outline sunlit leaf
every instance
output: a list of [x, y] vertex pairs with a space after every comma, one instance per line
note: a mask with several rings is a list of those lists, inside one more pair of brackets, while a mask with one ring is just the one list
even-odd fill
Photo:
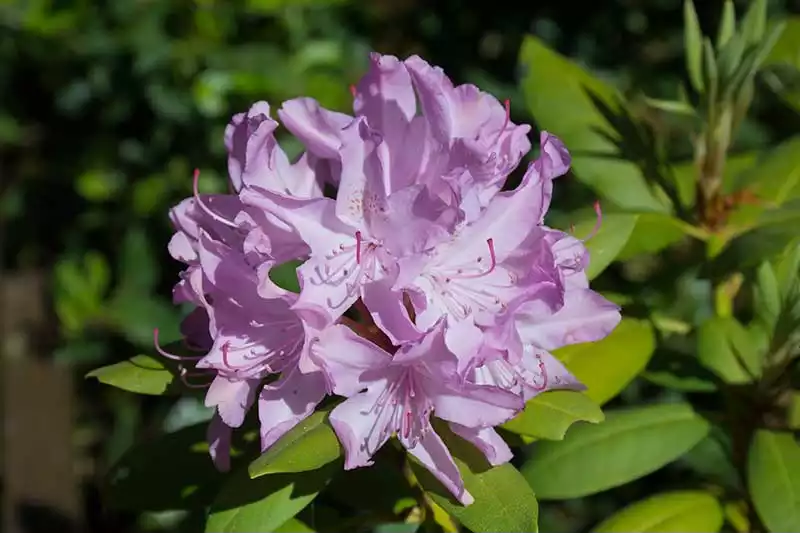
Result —
[[771, 533], [800, 531], [800, 445], [792, 434], [763, 430], [758, 430], [755, 435], [749, 452], [747, 469], [750, 494], [758, 514]]
[[567, 499], [585, 496], [627, 483], [655, 471], [680, 457], [704, 438], [709, 430], [709, 425], [686, 404], [664, 404], [606, 412], [606, 421], [596, 425], [577, 425], [570, 430], [563, 441], [538, 441], [533, 448], [531, 458], [521, 469], [539, 499]]
[[723, 525], [723, 513], [719, 502], [713, 495], [702, 491], [676, 491], [658, 494], [630, 505], [606, 519], [592, 529], [592, 533], [659, 533], [694, 532], [717, 533]]

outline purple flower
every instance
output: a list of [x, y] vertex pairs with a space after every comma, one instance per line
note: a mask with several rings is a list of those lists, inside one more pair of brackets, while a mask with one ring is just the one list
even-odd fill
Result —
[[399, 261], [407, 256], [423, 252], [448, 236], [448, 229], [455, 224], [454, 208], [432, 195], [426, 187], [416, 185], [393, 191], [381, 158], [382, 139], [375, 137], [363, 118], [358, 118], [341, 131], [342, 144], [340, 149], [342, 170], [336, 201], [327, 198], [301, 199], [264, 190], [246, 189], [239, 195], [246, 205], [264, 209], [287, 222], [310, 248], [310, 258], [297, 270], [302, 290], [296, 306], [310, 322], [320, 327], [338, 318], [360, 297], [374, 313], [380, 314], [384, 305], [392, 307], [387, 313], [394, 313], [397, 303], [385, 301], [384, 294], [392, 287], [399, 272]]
[[457, 433], [476, 443], [494, 465], [510, 459], [510, 453], [506, 445], [491, 428], [512, 418], [524, 405], [518, 396], [495, 387], [485, 387], [453, 380], [453, 354], [445, 347], [442, 324], [438, 324], [418, 342], [406, 344], [393, 356], [341, 326], [335, 326], [339, 342], [330, 342], [318, 354], [335, 393], [349, 398], [331, 412], [330, 421], [345, 449], [345, 469], [372, 465], [371, 456], [394, 434], [406, 449], [423, 464], [466, 506], [474, 499], [465, 489], [459, 471], [444, 443], [431, 426], [431, 414], [449, 422]]
[[[512, 452], [493, 428], [513, 417], [529, 399], [547, 390], [584, 388], [549, 351], [568, 344], [599, 340], [620, 322], [619, 308], [590, 289], [585, 272], [590, 257], [582, 240], [544, 225], [555, 179], [569, 171], [570, 156], [560, 139], [544, 131], [540, 136], [540, 156], [529, 165], [518, 188], [503, 191], [507, 178], [530, 149], [529, 126], [512, 123], [509, 106], [470, 84], [455, 86], [442, 70], [415, 56], [407, 59], [371, 54], [369, 70], [354, 88], [353, 115], [323, 109], [313, 98], [297, 98], [283, 103], [276, 115], [307, 150], [291, 162], [274, 137], [278, 126], [266, 102], [255, 102], [248, 111], [234, 116], [225, 131], [231, 194], [199, 195], [195, 174], [194, 193], [169, 213], [176, 230], [168, 248], [172, 256], [186, 265], [173, 299], [197, 306], [181, 325], [186, 341], [199, 355], [180, 359], [187, 384], [207, 388], [206, 404], [216, 409], [208, 431], [211, 454], [219, 468], [228, 469], [231, 431], [241, 426], [248, 411], [257, 404], [264, 450], [311, 413], [328, 393], [344, 397], [329, 417], [345, 451], [345, 469], [370, 465], [375, 452], [393, 435], [465, 505], [473, 501], [448, 450], [430, 422], [433, 415], [447, 423], [453, 432], [475, 445], [493, 465], [509, 461]], [[299, 295], [279, 287], [268, 277], [272, 267], [298, 259]], [[336, 188], [335, 199], [323, 195], [323, 186]]]

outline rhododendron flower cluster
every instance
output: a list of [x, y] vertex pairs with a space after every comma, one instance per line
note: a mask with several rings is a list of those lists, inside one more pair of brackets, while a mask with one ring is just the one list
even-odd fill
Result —
[[[251, 408], [257, 408], [263, 450], [312, 413], [327, 395], [341, 398], [328, 417], [345, 450], [345, 469], [369, 466], [376, 451], [393, 436], [465, 505], [472, 501], [449, 450], [431, 425], [432, 416], [447, 422], [454, 433], [473, 443], [494, 466], [510, 460], [511, 451], [493, 428], [518, 414], [529, 399], [547, 390], [583, 387], [548, 351], [605, 337], [620, 321], [619, 309], [590, 289], [584, 271], [590, 258], [582, 240], [543, 225], [555, 179], [567, 172], [571, 159], [560, 139], [542, 132], [539, 157], [529, 165], [516, 190], [502, 190], [507, 178], [530, 149], [529, 126], [511, 123], [508, 107], [472, 85], [454, 85], [440, 69], [415, 56], [405, 60], [373, 53], [369, 71], [353, 89], [353, 115], [326, 110], [310, 97], [284, 101], [276, 117], [306, 148], [297, 161], [290, 161], [275, 139], [277, 124], [266, 101], [256, 103], [245, 113], [235, 115], [225, 131], [231, 194], [206, 195], [195, 192], [170, 211], [176, 232], [169, 245], [171, 256], [187, 265], [174, 291], [174, 301], [197, 306], [181, 326], [187, 342], [199, 352], [196, 358], [181, 358], [183, 377], [195, 386], [208, 386], [205, 403], [216, 410], [208, 432], [212, 458], [220, 469], [228, 469], [231, 434]], [[273, 267], [298, 259], [299, 295], [277, 286], [269, 275]]]

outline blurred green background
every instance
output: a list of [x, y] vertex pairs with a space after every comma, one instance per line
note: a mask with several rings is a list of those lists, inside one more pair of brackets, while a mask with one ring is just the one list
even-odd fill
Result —
[[[113, 0], [1, 0], [0, 17], [0, 264], [4, 325], [0, 332], [6, 359], [41, 359], [68, 392], [44, 401], [55, 425], [35, 430], [48, 433], [49, 447], [67, 452], [73, 476], [46, 497], [59, 501], [58, 490], [73, 492], [60, 507], [87, 531], [170, 531], [170, 516], [124, 514], [102, 506], [102, 472], [140, 436], [166, 427], [176, 429], [209, 416], [198, 401], [189, 397], [178, 402], [146, 398], [80, 379], [91, 368], [152, 351], [152, 330], [159, 327], [164, 341], [175, 340], [181, 311], [169, 302], [179, 267], [165, 252], [170, 232], [166, 210], [191, 192], [191, 169], [202, 169], [201, 188], [208, 192], [225, 190], [226, 159], [221, 135], [231, 115], [262, 99], [276, 106], [285, 99], [307, 94], [331, 108], [349, 111], [349, 87], [365, 70], [370, 49], [401, 56], [417, 54], [442, 67], [457, 82], [474, 82], [502, 99], [511, 98], [513, 120], [531, 122], [518, 86], [518, 52], [524, 35], [533, 34], [628, 93], [645, 90], [650, 96], [674, 97], [677, 84], [684, 79], [681, 2], [677, 0], [607, 0], [603, 2], [435, 0], [292, 0]], [[767, 91], [761, 91], [733, 151], [767, 146], [797, 131], [800, 120]], [[4, 499], [12, 499], [13, 450], [27, 447], [8, 430], [10, 417], [25, 421], [36, 404], [8, 391], [22, 389], [44, 396], [60, 387], [35, 376], [24, 386], [15, 373], [4, 370]], [[542, 528], [581, 529], [583, 502], [574, 501], [543, 512]], [[554, 215], [591, 203], [593, 194], [568, 178], [557, 192]], [[722, 1], [697, 2], [701, 25], [711, 33], [717, 27]], [[800, 13], [797, 0], [771, 0], [770, 14]], [[295, 155], [302, 147], [283, 137], [284, 149]], [[601, 281], [606, 289], [614, 290], [614, 269]], [[65, 417], [74, 422], [58, 434], [55, 421]], [[748, 2], [736, 2], [741, 12]]]

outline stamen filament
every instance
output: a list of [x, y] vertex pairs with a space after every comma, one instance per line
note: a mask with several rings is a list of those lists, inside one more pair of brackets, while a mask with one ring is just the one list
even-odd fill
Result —
[[154, 346], [157, 352], [164, 357], [174, 360], [179, 361], [194, 361], [202, 359], [206, 355], [196, 356], [181, 356], [169, 353], [164, 350], [161, 346], [159, 340], [159, 329], [154, 327]]

